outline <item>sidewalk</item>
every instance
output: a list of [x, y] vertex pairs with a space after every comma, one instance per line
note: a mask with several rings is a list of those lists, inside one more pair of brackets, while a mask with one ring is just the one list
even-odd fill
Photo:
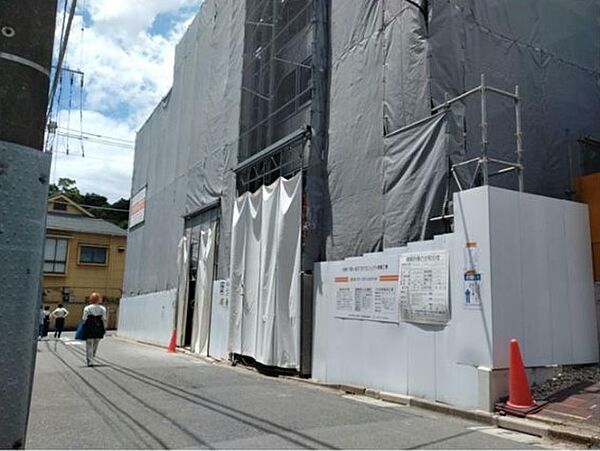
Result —
[[559, 391], [555, 393], [548, 398], [548, 404], [538, 413], [527, 418], [548, 423], [561, 430], [568, 431], [583, 436], [596, 437], [596, 444], [600, 444], [600, 382], [584, 381]]

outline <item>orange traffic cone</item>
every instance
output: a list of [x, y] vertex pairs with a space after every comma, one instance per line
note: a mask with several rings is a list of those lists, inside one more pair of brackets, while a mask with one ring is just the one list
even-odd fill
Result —
[[538, 411], [543, 407], [545, 403], [536, 403], [533, 399], [529, 385], [527, 376], [521, 355], [517, 339], [511, 339], [509, 345], [509, 397], [508, 402], [499, 404], [496, 407], [500, 412], [512, 414], [523, 417]]
[[170, 352], [176, 352], [176, 339], [177, 333], [176, 329], [173, 329], [173, 330], [169, 344], [167, 349], [169, 353]]

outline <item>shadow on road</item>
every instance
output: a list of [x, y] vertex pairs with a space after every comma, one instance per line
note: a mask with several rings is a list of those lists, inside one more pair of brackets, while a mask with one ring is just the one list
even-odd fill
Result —
[[[175, 397], [227, 417], [268, 434], [275, 435], [290, 443], [303, 448], [315, 447], [320, 448], [339, 449], [332, 445], [271, 421], [225, 405], [171, 384], [144, 374], [127, 367], [102, 358], [97, 358], [98, 361], [103, 363], [107, 368]], [[209, 445], [191, 432], [168, 417], [163, 413], [158, 411], [139, 398], [130, 393], [113, 379], [108, 376], [105, 371], [99, 371], [98, 367], [94, 367], [106, 379], [150, 410], [160, 415], [187, 434], [192, 436], [205, 446], [209, 448]], [[63, 344], [64, 348], [77, 357], [84, 357], [84, 352], [69, 347]], [[59, 359], [63, 360], [59, 356], [55, 354]]]

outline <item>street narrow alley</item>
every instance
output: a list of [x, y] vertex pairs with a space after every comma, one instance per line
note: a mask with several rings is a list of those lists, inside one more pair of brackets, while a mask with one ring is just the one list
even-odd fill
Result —
[[83, 342], [75, 341], [70, 334], [62, 339], [39, 342], [32, 406], [27, 443], [28, 448], [355, 448], [522, 448], [554, 446], [538, 438], [501, 430], [456, 418], [360, 397], [343, 396], [337, 392], [291, 380], [268, 377], [244, 369], [209, 363], [184, 354], [168, 354], [164, 350], [108, 337], [100, 343], [98, 365], [92, 368], [85, 367]]

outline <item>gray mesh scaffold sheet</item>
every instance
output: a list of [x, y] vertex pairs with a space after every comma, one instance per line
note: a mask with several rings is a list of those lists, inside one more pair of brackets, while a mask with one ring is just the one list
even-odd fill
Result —
[[229, 259], [229, 239], [233, 202], [235, 198], [235, 177], [232, 170], [237, 161], [244, 34], [245, 2], [234, 0], [211, 0], [205, 2], [176, 49], [175, 67], [173, 88], [138, 132], [132, 190], [132, 196], [147, 184], [146, 221], [130, 230], [124, 293], [129, 296], [175, 288], [177, 284], [177, 245], [183, 234], [185, 216], [220, 201], [221, 205], [221, 225], [223, 245], [219, 249], [219, 271], [227, 271]]

